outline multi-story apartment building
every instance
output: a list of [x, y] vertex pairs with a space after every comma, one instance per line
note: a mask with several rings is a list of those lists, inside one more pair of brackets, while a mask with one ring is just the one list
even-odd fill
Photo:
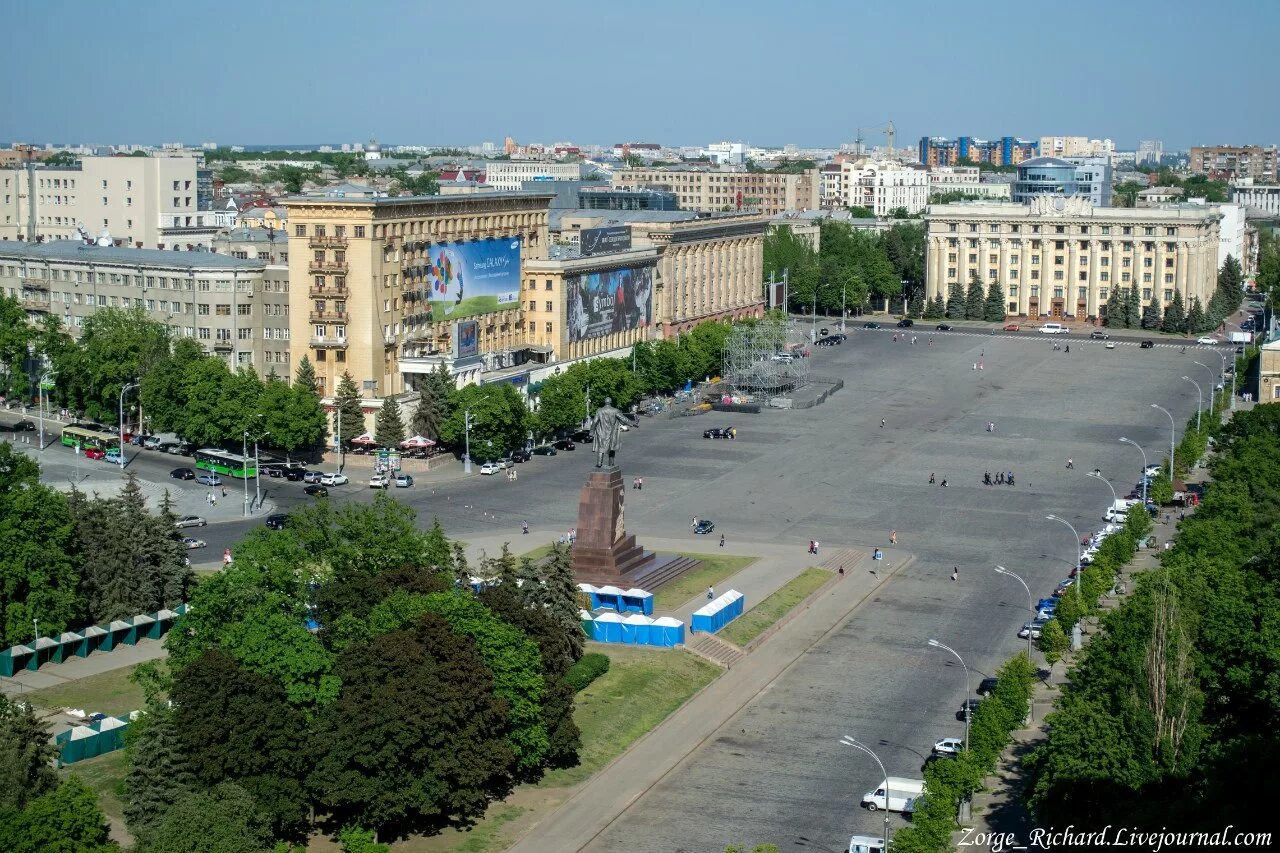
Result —
[[892, 161], [862, 160], [840, 163], [843, 176], [841, 184], [844, 194], [843, 204], [847, 207], [862, 207], [872, 210], [876, 217], [884, 217], [901, 207], [909, 214], [920, 213], [928, 203], [929, 189], [929, 177], [926, 167]]
[[1012, 201], [1023, 204], [1036, 196], [1049, 195], [1081, 196], [1087, 198], [1096, 206], [1110, 206], [1112, 199], [1112, 171], [1109, 159], [1088, 157], [1062, 158], [1043, 156], [1024, 161], [1018, 165], [1011, 193]]
[[583, 163], [579, 162], [500, 160], [487, 162], [485, 166], [485, 183], [500, 192], [512, 192], [521, 190], [524, 181], [581, 180], [585, 175]]
[[1141, 140], [1134, 158], [1135, 165], [1142, 165], [1159, 166], [1163, 157], [1163, 144], [1161, 140]]
[[652, 188], [675, 193], [682, 210], [716, 211], [755, 210], [770, 216], [789, 210], [817, 209], [820, 205], [821, 182], [818, 168], [810, 169], [797, 173], [768, 172], [753, 172], [742, 166], [681, 166], [627, 168], [615, 170], [611, 180], [614, 187], [626, 189]]
[[844, 173], [841, 162], [834, 162], [823, 165], [820, 169], [820, 203], [823, 208], [836, 208], [844, 206]]
[[1242, 206], [1252, 216], [1280, 217], [1280, 185], [1259, 185], [1250, 177], [1233, 182], [1231, 189], [1231, 201]]
[[1105, 316], [1105, 305], [1113, 288], [1138, 288], [1143, 305], [1155, 300], [1166, 306], [1177, 290], [1187, 304], [1194, 297], [1206, 305], [1216, 285], [1221, 213], [1213, 206], [1179, 205], [1147, 209], [1096, 207], [1083, 197], [1038, 196], [1028, 204], [975, 202], [930, 206], [927, 215], [927, 295], [947, 299], [950, 284], [967, 286], [973, 273], [986, 285], [998, 281], [1004, 286], [1008, 314], [1029, 317], [1092, 319]]
[[1215, 180], [1232, 180], [1240, 178], [1249, 178], [1262, 183], [1275, 183], [1277, 179], [1277, 146], [1196, 146], [1191, 149], [1189, 166], [1192, 173], [1206, 176]]
[[0, 169], [0, 239], [57, 240], [76, 238], [78, 225], [96, 238], [105, 231], [123, 246], [152, 249], [183, 250], [208, 247], [216, 230], [212, 211], [201, 211], [201, 160], [189, 155], [121, 156], [84, 156], [74, 166], [52, 166], [37, 164]]
[[1000, 166], [1013, 165], [1039, 155], [1037, 141], [1005, 136], [997, 140], [984, 140], [963, 136], [952, 139], [941, 137], [922, 137], [918, 146], [918, 161], [927, 166], [956, 165], [962, 161], [974, 163], [985, 162]]
[[453, 373], [459, 385], [478, 380], [487, 354], [501, 363], [523, 361], [529, 356], [520, 297], [521, 264], [546, 257], [548, 210], [552, 194], [494, 192], [481, 194], [401, 197], [314, 194], [287, 198], [289, 268], [293, 315], [293, 362], [307, 356], [315, 366], [321, 394], [331, 397], [343, 372], [349, 372], [368, 400], [415, 388], [419, 377], [443, 365]]
[[231, 367], [248, 366], [265, 375], [273, 369], [282, 377], [291, 373], [289, 282], [286, 267], [270, 265], [263, 259], [245, 259], [207, 252], [180, 252], [101, 246], [81, 241], [57, 240], [48, 242], [0, 241], [0, 291], [20, 299], [32, 319], [55, 316], [70, 333], [78, 334], [86, 317], [103, 308], [135, 308], [168, 327], [173, 335], [195, 339], [209, 351], [225, 358]]
[[1084, 136], [1044, 136], [1039, 139], [1038, 155], [1044, 157], [1053, 157], [1066, 158], [1081, 157], [1104, 158], [1110, 163], [1116, 152], [1115, 143], [1110, 139], [1090, 139]]
[[982, 181], [980, 170], [977, 166], [938, 166], [928, 169], [929, 191], [931, 199], [943, 194], [957, 192], [972, 196], [995, 200], [1010, 200], [1012, 182], [1004, 181]]

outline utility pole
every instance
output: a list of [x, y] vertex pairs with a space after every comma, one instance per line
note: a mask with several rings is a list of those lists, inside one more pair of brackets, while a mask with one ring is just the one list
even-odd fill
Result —
[[466, 409], [464, 412], [464, 473], [468, 474], [472, 473], [471, 459], [469, 451], [469, 432], [472, 424], [470, 410]]
[[250, 514], [249, 509], [248, 480], [247, 463], [248, 459], [247, 448], [248, 431], [243, 431], [242, 446], [241, 471], [243, 486], [243, 516], [247, 518]]
[[124, 396], [128, 391], [139, 387], [139, 383], [129, 383], [122, 387], [119, 397], [119, 419], [117, 435], [119, 447], [119, 466], [122, 471], [125, 466], [125, 449], [124, 434], [125, 426], [124, 419], [123, 400]]
[[589, 384], [585, 389], [585, 400], [586, 412], [584, 420], [584, 423], [589, 422], [591, 417], [590, 405], [591, 391]]

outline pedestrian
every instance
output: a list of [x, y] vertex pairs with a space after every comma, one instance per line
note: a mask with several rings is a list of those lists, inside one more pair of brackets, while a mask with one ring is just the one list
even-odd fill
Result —
[[912, 335], [911, 342], [912, 345], [916, 345], [917, 341], [917, 336]]
[[725, 536], [723, 533], [720, 538], [719, 547], [723, 548], [725, 544]]
[[529, 525], [526, 519], [522, 524], [522, 534], [528, 535], [529, 531]]
[[948, 486], [948, 482], [946, 478], [945, 478], [941, 481], [940, 486], [944, 488]]
[[933, 345], [933, 339], [931, 336], [928, 341], [928, 345], [931, 346]]
[[230, 549], [226, 548], [223, 555], [223, 565], [230, 565], [232, 561], [232, 557]]
[[1068, 343], [1065, 347], [1065, 352], [1068, 353], [1070, 352], [1070, 347]]
[[841, 565], [838, 569], [838, 571], [839, 577], [843, 578], [844, 574], [844, 567]]
[[958, 566], [954, 566], [951, 575], [951, 581], [955, 582], [958, 581]]
[[638, 478], [633, 478], [633, 484], [632, 486], [633, 490], [639, 489], [638, 488]]
[[1066, 464], [1066, 469], [1073, 469], [1073, 460], [1069, 457]]
[[708, 600], [714, 600], [714, 590], [712, 586], [709, 586], [707, 589], [706, 596]]
[[897, 541], [897, 537], [896, 530], [891, 530], [890, 537], [890, 544], [895, 545]]
[[211, 492], [210, 495], [211, 505], [216, 508], [217, 500], [217, 495]]
[[884, 428], [886, 423], [886, 419], [885, 418], [881, 418], [880, 423], [880, 428]]
[[979, 361], [978, 366], [978, 370], [980, 371], [984, 370], [984, 363], [983, 361]]
[[931, 472], [929, 479], [929, 484], [935, 484], [936, 480], [935, 474]]
[[972, 370], [975, 371], [977, 370], [977, 362], [974, 362], [972, 366]]
[[813, 545], [814, 550], [813, 552], [816, 556], [819, 552], [820, 544], [818, 540], [814, 540]]
[[226, 497], [228, 493], [226, 488], [224, 484], [221, 489], [222, 493], [222, 497]]
[[642, 478], [638, 478], [638, 483], [637, 488], [638, 490], [642, 490], [643, 486], [643, 478], [641, 477]]

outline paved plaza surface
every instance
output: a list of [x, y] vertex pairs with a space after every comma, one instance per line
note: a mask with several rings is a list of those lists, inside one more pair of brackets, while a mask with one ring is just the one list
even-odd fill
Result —
[[[892, 340], [892, 331], [852, 329], [845, 345], [814, 350], [813, 372], [845, 379], [845, 388], [809, 410], [642, 420], [640, 430], [625, 433], [619, 459], [625, 477], [643, 476], [644, 490], [626, 492], [626, 529], [661, 547], [713, 552], [723, 531], [731, 551], [780, 558], [794, 548], [796, 566], [807, 564], [806, 542], [818, 538], [824, 548], [888, 549], [891, 529], [913, 557], [836, 631], [819, 642], [705, 741], [644, 793], [615, 804], [630, 806], [600, 832], [559, 812], [544, 819], [543, 832], [563, 823], [564, 848], [707, 852], [735, 842], [840, 851], [851, 833], [878, 834], [882, 820], [859, 807], [860, 796], [880, 779], [872, 760], [837, 743], [846, 733], [876, 749], [891, 775], [917, 776], [934, 739], [964, 733], [954, 714], [965, 694], [964, 673], [948, 654], [925, 646], [930, 636], [957, 649], [970, 667], [973, 685], [1021, 647], [1015, 629], [1026, 617], [1026, 594], [1015, 581], [994, 574], [995, 563], [1022, 574], [1039, 597], [1068, 572], [1076, 554], [1070, 530], [1043, 517], [1052, 512], [1070, 520], [1082, 534], [1097, 527], [1111, 493], [1084, 473], [1099, 467], [1123, 495], [1137, 478], [1141, 457], [1118, 437], [1139, 441], [1155, 464], [1169, 448], [1169, 420], [1150, 403], [1166, 406], [1181, 426], [1196, 407], [1196, 389], [1180, 378], [1209, 379], [1192, 361], [1221, 364], [1212, 349], [1163, 347], [1147, 350], [1071, 339], [1072, 353], [1053, 350], [1050, 335], [931, 332], [921, 324], [915, 344]], [[417, 487], [391, 493], [415, 507], [424, 526], [438, 516], [449, 535], [497, 547], [507, 538], [520, 553], [574, 526], [578, 493], [591, 467], [590, 447], [522, 464], [515, 483], [500, 476], [462, 478], [455, 468], [417, 478]], [[214, 523], [199, 532], [216, 555], [260, 519]], [[305, 501], [300, 484], [267, 480], [270, 500], [283, 510]], [[1017, 486], [982, 486], [983, 471], [1013, 470]], [[360, 482], [334, 490], [335, 499], [371, 500], [371, 491]], [[688, 528], [693, 516], [715, 520], [716, 536], [694, 536]], [[738, 440], [704, 440], [703, 429], [733, 424]], [[136, 462], [140, 475], [181, 464], [164, 457]], [[519, 534], [526, 519], [534, 533]]]

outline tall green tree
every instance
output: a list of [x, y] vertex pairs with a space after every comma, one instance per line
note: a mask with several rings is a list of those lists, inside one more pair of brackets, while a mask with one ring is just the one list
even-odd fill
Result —
[[1161, 330], [1167, 333], [1178, 333], [1185, 330], [1186, 322], [1183, 299], [1180, 291], [1175, 289], [1171, 300], [1165, 310], [1161, 325]]
[[982, 283], [976, 271], [971, 271], [969, 284], [965, 303], [964, 318], [971, 320], [983, 320], [985, 315], [985, 296]]
[[155, 702], [131, 726], [129, 741], [130, 766], [124, 787], [125, 818], [131, 833], [138, 838], [144, 838], [178, 801], [195, 790], [196, 780], [182, 748], [173, 709]]
[[1217, 286], [1222, 289], [1227, 297], [1233, 312], [1243, 297], [1244, 277], [1240, 261], [1232, 255], [1228, 255], [1219, 272]]
[[1125, 318], [1126, 314], [1127, 296], [1122, 293], [1122, 288], [1112, 286], [1105, 304], [1104, 325], [1110, 328], [1126, 328]]
[[956, 280], [948, 285], [948, 296], [945, 305], [945, 316], [949, 319], [964, 319], [966, 314], [966, 301], [963, 286]]
[[1153, 296], [1149, 304], [1143, 308], [1141, 319], [1141, 328], [1148, 330], [1159, 330], [1162, 322], [1159, 298]]
[[109, 829], [94, 793], [78, 776], [72, 775], [56, 788], [33, 799], [20, 811], [0, 806], [0, 848], [10, 853], [106, 853], [120, 849], [109, 838]]
[[162, 433], [172, 432], [182, 435], [186, 430], [188, 391], [187, 384], [189, 372], [193, 370], [193, 366], [209, 357], [195, 339], [182, 337], [174, 340], [170, 352], [157, 360], [141, 379], [140, 398], [147, 417], [154, 431]]
[[818, 288], [819, 276], [818, 257], [808, 242], [796, 236], [790, 226], [782, 225], [770, 231], [765, 238], [763, 261], [763, 277], [766, 281], [771, 277], [777, 281], [782, 281], [785, 270], [788, 282], [788, 299], [793, 308], [809, 307]]
[[1186, 330], [1189, 334], [1197, 334], [1206, 331], [1206, 327], [1207, 319], [1199, 298], [1199, 296], [1192, 297], [1190, 306], [1187, 313]]
[[1124, 311], [1125, 315], [1125, 324], [1126, 328], [1137, 328], [1141, 326], [1142, 313], [1141, 298], [1138, 288], [1135, 286], [1128, 289], [1126, 303]]
[[393, 395], [387, 395], [376, 417], [375, 424], [375, 438], [379, 446], [385, 448], [395, 448], [406, 439], [404, 422], [400, 407]]
[[298, 364], [293, 382], [294, 385], [315, 393], [317, 388], [318, 380], [314, 366], [308, 356], [304, 355]]
[[[259, 424], [266, 434], [262, 441], [269, 446], [284, 450], [288, 454], [323, 446], [328, 426], [328, 418], [313, 387], [298, 383], [289, 384], [277, 377], [271, 377], [264, 383], [258, 405], [261, 416]], [[262, 431], [255, 431], [251, 435], [263, 435]]]
[[32, 800], [52, 791], [58, 785], [58, 778], [51, 765], [54, 749], [44, 725], [36, 717], [30, 703], [18, 703], [0, 694], [0, 813], [7, 809], [21, 810]]
[[946, 310], [942, 296], [939, 294], [929, 301], [925, 310], [924, 315], [924, 319], [943, 319], [946, 315]]
[[1003, 322], [1006, 317], [1006, 306], [1003, 288], [999, 281], [993, 281], [990, 285], [984, 306], [983, 319], [989, 322]]
[[267, 180], [281, 184], [286, 192], [292, 194], [301, 193], [307, 183], [316, 181], [315, 170], [292, 165], [276, 165], [263, 170], [262, 174]]
[[897, 222], [880, 237], [880, 245], [899, 279], [906, 282], [906, 290], [910, 300], [924, 299], [926, 250], [924, 227], [922, 223], [914, 222]]
[[450, 414], [450, 400], [455, 390], [454, 382], [446, 367], [441, 363], [436, 370], [424, 376], [419, 389], [419, 397], [411, 421], [411, 428], [414, 433], [438, 441], [441, 427]]
[[224, 781], [209, 788], [185, 792], [164, 815], [140, 840], [135, 850], [140, 853], [267, 853], [275, 848], [270, 818], [263, 811], [253, 795], [239, 784]]
[[342, 443], [343, 447], [349, 447], [352, 440], [365, 432], [365, 421], [360, 401], [361, 397], [359, 389], [349, 372], [344, 371], [335, 392], [334, 399], [335, 408], [333, 433]]
[[0, 293], [0, 394], [29, 396], [30, 382], [25, 364], [29, 358], [28, 346], [34, 342], [37, 330], [27, 321], [27, 313], [17, 297]]
[[519, 393], [508, 383], [487, 385], [469, 385], [456, 394], [453, 413], [442, 425], [440, 436], [445, 445], [460, 453], [465, 444], [464, 414], [467, 409], [471, 414], [470, 446], [472, 458], [480, 460], [501, 458], [512, 448], [523, 446], [529, 426], [529, 413]]
[[57, 354], [54, 364], [58, 379], [53, 396], [69, 409], [82, 412], [91, 420], [112, 424], [117, 423], [120, 393], [126, 384], [136, 382], [170, 355], [168, 331], [165, 326], [149, 318], [141, 308], [127, 309], [103, 308], [86, 317], [76, 345]]

